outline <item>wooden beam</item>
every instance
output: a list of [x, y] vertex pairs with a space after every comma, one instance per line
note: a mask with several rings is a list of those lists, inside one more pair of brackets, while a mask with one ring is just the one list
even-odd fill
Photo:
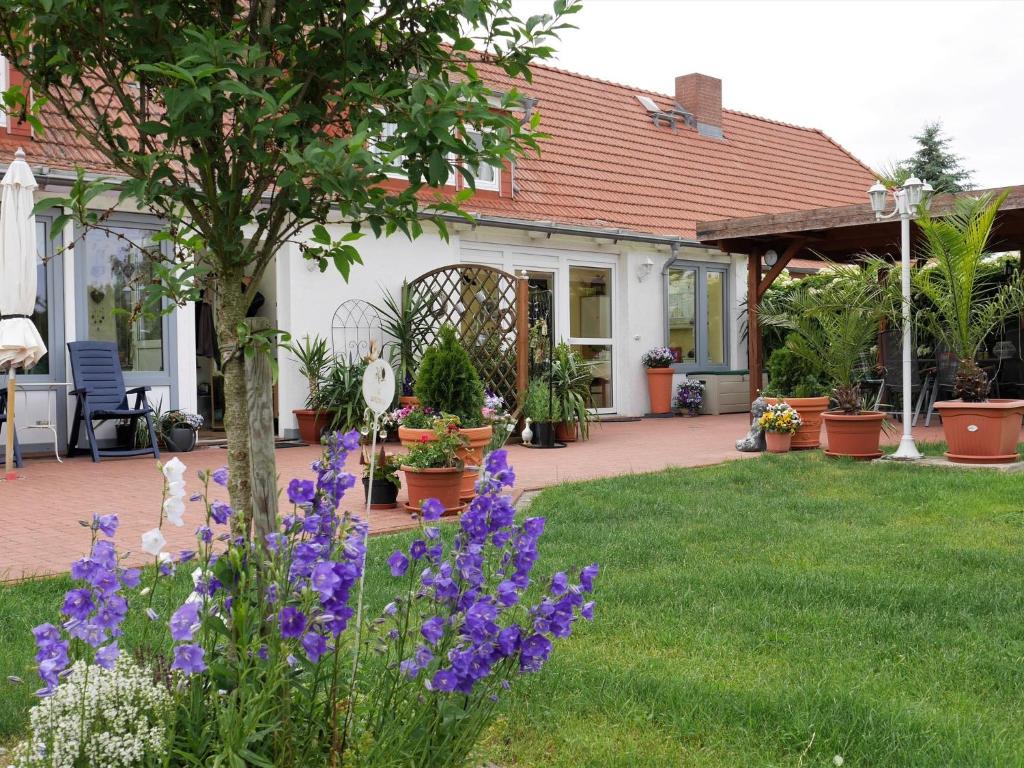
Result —
[[804, 247], [806, 243], [805, 239], [801, 238], [796, 238], [786, 248], [764, 278], [759, 281], [757, 289], [757, 299], [759, 302], [767, 290], [790, 262]]
[[[245, 358], [246, 389], [250, 434], [251, 480], [252, 496], [252, 516], [255, 540], [263, 544], [267, 534], [277, 530], [278, 494], [276, 484], [277, 475], [275, 465], [272, 392], [273, 378], [269, 357], [263, 353], [258, 352]], [[269, 330], [271, 326], [269, 319], [256, 317], [244, 320], [252, 332]]]
[[750, 401], [753, 402], [758, 397], [761, 385], [762, 335], [758, 315], [759, 288], [761, 281], [761, 253], [759, 249], [755, 249], [748, 257], [747, 292], [748, 332], [748, 372]]

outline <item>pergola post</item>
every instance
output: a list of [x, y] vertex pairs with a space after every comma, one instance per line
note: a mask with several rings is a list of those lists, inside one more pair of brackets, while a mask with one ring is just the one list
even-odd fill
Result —
[[758, 397], [761, 386], [761, 376], [762, 336], [758, 313], [758, 304], [761, 296], [760, 292], [761, 274], [761, 253], [759, 248], [754, 248], [748, 256], [747, 279], [748, 345], [748, 372], [750, 401], [753, 402]]

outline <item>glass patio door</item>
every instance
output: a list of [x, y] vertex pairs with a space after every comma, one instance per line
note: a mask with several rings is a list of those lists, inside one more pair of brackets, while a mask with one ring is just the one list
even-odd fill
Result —
[[591, 400], [593, 409], [606, 412], [614, 407], [612, 295], [612, 269], [607, 267], [569, 266], [569, 342], [592, 366]]

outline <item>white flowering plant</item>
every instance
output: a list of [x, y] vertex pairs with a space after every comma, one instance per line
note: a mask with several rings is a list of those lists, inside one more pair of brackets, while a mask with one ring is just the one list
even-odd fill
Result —
[[69, 667], [53, 694], [42, 699], [30, 712], [30, 737], [15, 749], [13, 768], [77, 768], [81, 766], [102, 766], [106, 768], [139, 768], [162, 765], [167, 751], [172, 710], [172, 698], [166, 684], [156, 680], [153, 672], [137, 664], [126, 656], [122, 656], [109, 668], [79, 660]]

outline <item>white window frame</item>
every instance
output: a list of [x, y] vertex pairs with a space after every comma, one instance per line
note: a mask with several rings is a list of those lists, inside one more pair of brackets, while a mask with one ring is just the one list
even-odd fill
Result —
[[[383, 122], [381, 125], [381, 133], [379, 138], [385, 139], [393, 136], [397, 129], [397, 123], [391, 122]], [[383, 152], [378, 146], [376, 137], [368, 139], [368, 148], [374, 155], [380, 158]], [[390, 178], [405, 179], [407, 174], [400, 172], [388, 172], [386, 175]], [[400, 155], [395, 158], [394, 165], [400, 165], [406, 155]]]
[[[480, 163], [477, 167], [475, 171], [471, 170], [475, 183], [476, 190], [496, 191], [500, 191], [501, 183], [501, 166], [495, 166], [488, 163]], [[479, 169], [485, 165], [493, 171], [493, 178], [490, 180], [481, 179], [479, 175]], [[468, 130], [467, 134], [470, 140], [478, 142], [483, 139], [479, 131]]]

